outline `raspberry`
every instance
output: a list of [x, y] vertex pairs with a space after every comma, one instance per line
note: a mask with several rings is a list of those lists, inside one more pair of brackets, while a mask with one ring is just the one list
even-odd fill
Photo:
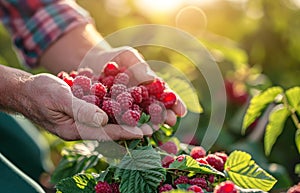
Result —
[[194, 185], [190, 186], [187, 190], [189, 191], [193, 191], [195, 193], [204, 193], [204, 192], [201, 187], [200, 187], [196, 185]]
[[72, 77], [68, 76], [69, 77], [63, 77], [63, 81], [67, 83], [71, 88], [73, 84], [73, 80], [74, 80]]
[[160, 100], [164, 105], [166, 108], [170, 108], [175, 104], [177, 99], [176, 95], [172, 92], [165, 92], [161, 94], [159, 98], [159, 102]]
[[119, 183], [113, 182], [115, 183], [110, 184], [110, 185], [112, 192], [113, 193], [120, 193], [119, 187]]
[[78, 74], [78, 72], [73, 70], [73, 72], [72, 70], [69, 74], [70, 77], [75, 78]]
[[214, 154], [221, 158], [223, 161], [225, 165], [226, 160], [227, 162], [228, 155], [226, 153], [222, 152], [215, 152]]
[[63, 71], [62, 71], [58, 73], [57, 76], [58, 78], [63, 79], [65, 77], [69, 77], [69, 74], [67, 72]]
[[167, 142], [163, 144], [160, 146], [159, 146], [160, 148], [168, 153], [173, 154], [177, 154], [178, 150], [177, 145], [172, 141], [167, 141]]
[[91, 86], [90, 91], [90, 93], [95, 95], [101, 99], [106, 95], [107, 91], [106, 87], [101, 83], [95, 83]]
[[145, 86], [141, 85], [139, 86], [137, 86], [141, 89], [142, 99], [145, 100], [149, 98], [149, 94], [147, 88]]
[[73, 85], [71, 88], [71, 90], [74, 96], [80, 99], [84, 96], [84, 92], [81, 86], [77, 85]]
[[234, 183], [230, 181], [226, 181], [224, 182], [223, 182], [216, 186], [214, 190], [214, 193], [238, 193], [238, 192], [237, 188], [236, 188]]
[[137, 124], [140, 118], [140, 114], [137, 112], [133, 110], [129, 110], [131, 109], [127, 110], [122, 116], [122, 120], [126, 125], [133, 126], [137, 126]]
[[120, 94], [126, 91], [127, 89], [127, 87], [125, 85], [121, 84], [115, 84], [111, 87], [110, 91], [111, 97], [114, 98], [115, 98]]
[[179, 184], [188, 184], [189, 182], [189, 178], [186, 176], [179, 176], [174, 182], [174, 184], [175, 186]]
[[172, 185], [168, 184], [165, 184], [159, 188], [159, 193], [167, 192], [168, 191], [173, 190], [173, 189]]
[[177, 156], [176, 160], [179, 162], [182, 162], [184, 160], [185, 156], [186, 155], [181, 155]]
[[205, 159], [208, 163], [210, 165], [215, 168], [215, 169], [219, 171], [223, 171], [224, 169], [224, 163], [222, 159], [222, 158], [219, 157], [213, 154], [210, 154], [206, 156]]
[[163, 92], [165, 88], [165, 83], [161, 80], [157, 78], [158, 79], [156, 79], [152, 82], [149, 84], [145, 85], [150, 95], [157, 95], [163, 93]]
[[287, 193], [300, 193], [300, 181], [298, 184], [293, 186], [288, 189]]
[[107, 62], [109, 63], [105, 64], [103, 71], [103, 72], [105, 75], [106, 76], [115, 76], [120, 72], [119, 69], [118, 64], [114, 62]]
[[133, 98], [135, 103], [139, 104], [140, 103], [142, 102], [143, 98], [142, 93], [142, 89], [139, 87], [134, 86], [134, 87], [129, 88], [128, 90]]
[[171, 163], [173, 163], [175, 159], [174, 158], [173, 156], [167, 155], [162, 159], [162, 161], [161, 162], [163, 167], [166, 168], [168, 168], [169, 167]]
[[108, 116], [112, 117], [116, 116], [115, 117], [119, 116], [121, 112], [121, 108], [119, 103], [114, 100], [108, 99], [109, 100], [104, 100], [102, 104], [102, 110], [105, 111]]
[[157, 103], [153, 103], [148, 106], [148, 112], [151, 118], [150, 121], [154, 124], [160, 124], [164, 122], [164, 116], [162, 107], [158, 104]]
[[211, 184], [214, 183], [215, 179], [215, 177], [212, 173], [210, 176], [209, 174], [208, 180]]
[[138, 112], [140, 115], [142, 112], [142, 111], [140, 107], [138, 106], [140, 105], [134, 104], [133, 104], [131, 109]]
[[207, 183], [205, 179], [203, 178], [192, 178], [194, 179], [190, 179], [189, 184], [194, 185], [196, 185], [202, 188], [206, 188], [207, 187]]
[[115, 76], [114, 83], [115, 84], [122, 84], [127, 85], [129, 82], [129, 76], [125, 73], [119, 73]]
[[158, 102], [155, 98], [154, 96], [151, 96], [146, 99], [142, 101], [143, 102], [139, 104], [147, 114], [148, 110], [149, 105], [153, 104], [154, 103], [158, 103]]
[[197, 147], [193, 147], [190, 153], [190, 156], [194, 158], [194, 159], [201, 158], [205, 157], [206, 155], [206, 150], [201, 146], [195, 146]]
[[204, 159], [206, 158], [197, 158], [196, 161], [200, 164], [205, 164], [205, 165], [209, 163]]
[[84, 93], [89, 93], [91, 84], [91, 79], [85, 76], [76, 76], [73, 82], [73, 85], [77, 85], [82, 87], [80, 88], [82, 88]]
[[96, 192], [97, 193], [113, 193], [111, 189], [109, 184], [106, 182], [102, 182], [100, 180], [94, 188]]
[[92, 78], [93, 76], [93, 70], [89, 68], [81, 68], [77, 70], [78, 74], [78, 75], [83, 76], [87, 76], [85, 77]]
[[109, 89], [113, 86], [114, 78], [114, 76], [109, 76], [105, 77], [101, 77], [100, 76], [99, 81]]
[[86, 95], [82, 97], [82, 100], [84, 100], [89, 103], [94, 104], [98, 106], [100, 105], [101, 101], [97, 96], [93, 95]]
[[123, 92], [116, 97], [116, 101], [120, 104], [122, 110], [127, 110], [131, 108], [133, 104], [133, 102], [134, 100], [130, 94], [130, 93], [127, 92]]

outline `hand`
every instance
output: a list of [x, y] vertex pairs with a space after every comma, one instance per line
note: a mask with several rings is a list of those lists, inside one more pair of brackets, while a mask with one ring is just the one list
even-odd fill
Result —
[[[87, 67], [92, 68], [95, 74], [100, 74], [104, 66], [107, 62], [112, 61], [116, 62], [121, 68], [126, 68], [131, 75], [133, 80], [131, 80], [130, 85], [136, 85], [146, 83], [154, 80], [158, 76], [151, 69], [140, 54], [139, 55], [138, 51], [130, 47], [121, 47], [103, 51], [105, 50], [101, 48], [95, 47], [88, 52], [82, 61], [79, 67]], [[171, 126], [176, 125], [177, 116], [184, 116], [187, 110], [183, 102], [177, 94], [177, 100], [173, 107], [167, 110], [167, 114], [166, 118], [165, 123]]]
[[108, 118], [106, 114], [99, 108], [95, 105], [86, 102], [73, 96], [69, 86], [64, 82], [55, 76], [48, 74], [40, 74], [32, 76], [27, 80], [25, 82], [21, 92], [26, 97], [26, 101], [23, 101], [26, 105], [24, 114], [36, 123], [52, 133], [66, 140], [76, 140], [81, 139], [105, 141], [113, 140], [132, 139], [141, 138], [145, 135], [151, 135], [152, 130], [148, 125], [141, 128], [112, 125], [106, 125]]

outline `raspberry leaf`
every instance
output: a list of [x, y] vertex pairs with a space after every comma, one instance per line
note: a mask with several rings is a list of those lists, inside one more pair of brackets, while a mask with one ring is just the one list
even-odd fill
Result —
[[272, 148], [276, 141], [278, 137], [282, 132], [286, 121], [290, 114], [290, 111], [285, 107], [282, 106], [284, 105], [277, 105], [270, 114], [269, 119], [269, 121], [266, 128], [264, 142], [265, 151], [266, 155], [269, 155], [272, 149]]
[[291, 106], [298, 114], [300, 117], [300, 96], [299, 98], [300, 94], [300, 87], [294, 87], [292, 88], [287, 90], [285, 93], [289, 103]]
[[90, 174], [79, 174], [72, 177], [69, 177], [62, 180], [56, 185], [57, 192], [62, 193], [83, 193], [81, 192], [89, 193], [93, 193], [95, 192], [94, 187], [96, 185], [96, 181], [94, 177]]
[[274, 102], [276, 98], [279, 94], [283, 93], [283, 89], [280, 87], [271, 87], [266, 90], [255, 96], [251, 99], [250, 104], [247, 110], [243, 120], [242, 133], [245, 134], [246, 129], [261, 115], [263, 111], [270, 103]]
[[124, 156], [120, 163], [117, 166], [115, 174], [115, 178], [121, 179], [120, 188], [120, 192], [125, 193], [129, 193], [152, 192], [156, 192], [157, 188], [160, 184], [161, 180], [165, 178], [166, 173], [165, 169], [161, 167], [160, 155], [150, 146], [145, 146], [139, 147], [133, 150], [129, 150], [128, 154]]
[[243, 188], [250, 189], [260, 189], [264, 191], [268, 191], [274, 186], [277, 181], [274, 177], [269, 174], [264, 170], [257, 165], [254, 160], [251, 159], [251, 155], [245, 152], [236, 150], [230, 154], [225, 164], [225, 171], [227, 172], [229, 179], [235, 183], [237, 185]]

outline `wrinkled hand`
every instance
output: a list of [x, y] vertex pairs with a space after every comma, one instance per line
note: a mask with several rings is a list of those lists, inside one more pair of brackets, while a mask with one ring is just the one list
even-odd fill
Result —
[[[107, 62], [112, 61], [116, 62], [121, 68], [126, 68], [133, 78], [130, 83], [132, 85], [136, 85], [146, 83], [154, 80], [157, 75], [153, 72], [149, 66], [138, 52], [138, 51], [131, 47], [121, 47], [112, 49], [108, 51], [101, 51], [95, 47], [86, 55], [82, 62], [80, 66], [81, 68], [87, 67], [92, 68], [95, 74], [100, 74], [104, 66]], [[177, 116], [184, 116], [187, 110], [182, 100], [177, 95], [177, 100], [173, 107], [167, 110], [167, 114], [166, 118], [165, 123], [171, 126], [176, 125]]]
[[64, 82], [55, 76], [48, 74], [40, 74], [32, 76], [27, 80], [25, 81], [22, 93], [26, 96], [27, 100], [25, 101], [26, 105], [27, 116], [36, 123], [43, 127], [50, 132], [66, 140], [76, 140], [81, 139], [105, 141], [114, 140], [132, 139], [141, 138], [145, 135], [151, 135], [152, 130], [148, 125], [141, 128], [115, 125], [107, 125], [108, 118], [104, 111], [95, 105], [86, 102], [73, 96], [69, 86]]

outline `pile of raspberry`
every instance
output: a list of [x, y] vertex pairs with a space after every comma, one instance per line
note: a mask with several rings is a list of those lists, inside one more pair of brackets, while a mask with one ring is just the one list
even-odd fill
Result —
[[131, 126], [137, 126], [143, 112], [144, 113], [150, 116], [150, 121], [154, 124], [162, 124], [165, 119], [166, 109], [170, 109], [175, 103], [177, 99], [176, 95], [171, 91], [167, 91], [166, 84], [163, 80], [156, 78], [151, 82], [145, 84], [135, 85], [130, 85], [132, 78], [131, 74], [125, 69], [120, 68], [116, 62], [108, 62], [103, 68], [102, 72], [100, 74], [96, 74], [89, 68], [82, 68], [68, 73], [64, 71], [60, 72], [57, 76], [63, 80], [69, 85], [74, 96], [85, 101], [96, 105], [106, 112], [109, 118], [109, 123], [118, 124], [123, 124]]

